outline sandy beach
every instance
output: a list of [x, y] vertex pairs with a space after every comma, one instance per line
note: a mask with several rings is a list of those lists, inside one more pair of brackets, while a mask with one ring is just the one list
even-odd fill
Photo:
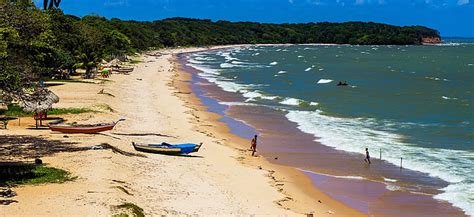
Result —
[[[103, 133], [90, 135], [77, 134], [69, 135], [53, 133], [49, 130], [28, 130], [34, 122], [32, 118], [22, 118], [20, 123], [11, 120], [8, 130], [1, 130], [0, 135], [13, 141], [20, 138], [43, 139], [47, 143], [79, 147], [91, 147], [103, 143], [107, 143], [124, 151], [144, 156], [126, 156], [102, 149], [70, 152], [58, 152], [40, 157], [47, 165], [69, 171], [77, 179], [61, 184], [46, 184], [31, 186], [21, 186], [12, 188], [17, 194], [8, 205], [1, 205], [0, 216], [108, 216], [120, 213], [114, 206], [127, 202], [133, 203], [144, 209], [145, 215], [271, 215], [292, 216], [312, 213], [317, 216], [356, 216], [363, 215], [312, 187], [311, 181], [303, 173], [287, 167], [271, 164], [262, 157], [250, 157], [247, 150], [250, 142], [231, 134], [223, 122], [218, 122], [219, 116], [207, 111], [192, 93], [189, 86], [189, 74], [180, 72], [175, 61], [175, 54], [200, 50], [209, 48], [162, 50], [163, 56], [142, 55], [131, 75], [114, 75], [107, 79], [96, 80], [92, 83], [60, 83], [49, 88], [61, 98], [54, 108], [90, 108], [99, 112], [71, 115], [62, 115], [68, 122], [89, 123], [116, 121], [120, 118], [126, 118], [114, 130]], [[204, 142], [201, 150], [190, 157], [169, 156], [153, 154], [142, 154], [132, 149], [131, 141], [154, 143], [165, 141], [171, 143]], [[102, 90], [107, 94], [97, 94]]]

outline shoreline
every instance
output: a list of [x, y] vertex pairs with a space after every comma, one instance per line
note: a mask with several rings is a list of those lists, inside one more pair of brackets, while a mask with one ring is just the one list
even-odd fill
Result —
[[[214, 136], [214, 132], [217, 132], [215, 137], [220, 138], [225, 138], [226, 144], [239, 152], [239, 161], [243, 164], [251, 167], [255, 169], [265, 170], [269, 172], [269, 178], [272, 186], [287, 196], [281, 200], [276, 202], [286, 209], [292, 210], [302, 214], [313, 214], [317, 215], [330, 214], [338, 216], [364, 216], [366, 215], [354, 209], [349, 207], [341, 202], [333, 199], [316, 188], [313, 188], [311, 180], [302, 172], [288, 166], [273, 164], [257, 152], [257, 157], [250, 157], [250, 152], [246, 147], [249, 141], [237, 135], [231, 133], [228, 124], [218, 121], [224, 116], [208, 111], [206, 105], [192, 92], [191, 83], [191, 73], [183, 70], [182, 66], [175, 57], [173, 61], [179, 73], [173, 82], [173, 86], [182, 92], [191, 94], [179, 95], [193, 111], [193, 115], [198, 119], [210, 123], [202, 132], [206, 134]], [[321, 209], [326, 211], [321, 213]]]
[[[305, 200], [307, 192], [291, 183], [293, 178], [306, 178], [300, 172], [290, 179], [280, 173], [285, 167], [273, 172], [258, 157], [254, 167], [242, 163], [246, 151], [229, 146], [226, 138], [217, 136], [220, 129], [203, 130], [209, 129], [204, 118], [193, 117], [193, 113], [198, 112], [185, 104], [179, 96], [187, 96], [186, 89], [176, 89], [172, 84], [180, 80], [170, 61], [173, 53], [190, 52], [197, 48], [160, 51], [167, 54], [159, 56], [140, 55], [141, 63], [136, 64], [133, 72], [128, 75], [114, 75], [102, 82], [97, 83], [81, 82], [57, 82], [49, 88], [60, 97], [60, 102], [53, 108], [95, 108], [96, 112], [90, 113], [50, 116], [66, 118], [67, 122], [90, 123], [107, 122], [121, 118], [128, 119], [116, 126], [114, 130], [98, 134], [70, 134], [52, 133], [49, 129], [37, 130], [30, 130], [35, 121], [30, 117], [21, 118], [21, 123], [11, 120], [7, 130], [0, 131], [0, 147], [26, 148], [32, 150], [37, 150], [37, 143], [45, 144], [50, 153], [39, 155], [45, 165], [65, 170], [77, 179], [63, 183], [18, 186], [11, 189], [18, 195], [8, 199], [13, 202], [2, 207], [2, 214], [9, 216], [56, 215], [64, 216], [78, 214], [93, 216], [109, 216], [124, 212], [116, 206], [126, 203], [132, 203], [144, 209], [145, 215], [284, 215], [289, 216], [313, 213], [319, 216], [351, 216], [359, 214], [341, 203], [321, 194], [322, 203], [314, 203], [310, 200]], [[126, 152], [137, 153], [131, 145], [132, 141], [153, 143], [164, 141], [172, 143], [193, 142], [205, 142], [200, 151], [190, 157], [171, 156], [142, 153], [145, 157], [127, 156], [115, 153], [110, 150], [92, 148], [102, 143], [107, 143]], [[300, 193], [303, 199], [294, 199], [286, 196], [287, 191]], [[68, 151], [68, 148], [82, 147], [81, 151]], [[286, 185], [284, 190], [278, 190], [281, 184]], [[103, 91], [110, 94], [97, 94]]]
[[[435, 210], [443, 210], [448, 208], [448, 213], [452, 214], [461, 215], [465, 215], [461, 210], [444, 201], [439, 201], [432, 198], [433, 193], [428, 194], [421, 192], [419, 193], [408, 191], [405, 193], [399, 191], [393, 192], [385, 187], [389, 183], [379, 178], [373, 180], [369, 177], [370, 178], [364, 181], [367, 182], [369, 186], [373, 186], [374, 189], [378, 189], [377, 185], [382, 184], [381, 190], [373, 190], [376, 192], [380, 192], [379, 195], [391, 192], [393, 198], [403, 197], [408, 200], [418, 197], [417, 195], [425, 195], [419, 197], [418, 200], [424, 201], [420, 203], [437, 204]], [[250, 110], [241, 109], [237, 109], [237, 113], [233, 106], [232, 106], [225, 109], [226, 113], [231, 113], [229, 114], [223, 115], [227, 118], [237, 118], [236, 120], [242, 121], [248, 124], [248, 121], [251, 121], [251, 126], [255, 128], [255, 126], [260, 130], [264, 129], [265, 125], [260, 124], [260, 125], [254, 125], [256, 122], [249, 118], [241, 115], [243, 113], [248, 113]], [[213, 98], [217, 101], [222, 101], [229, 102], [228, 98], [232, 102], [233, 98], [235, 100], [232, 95], [238, 95], [236, 94], [223, 94], [223, 90], [217, 90], [221, 88], [210, 88], [209, 85], [205, 85], [205, 91], [207, 96]], [[329, 176], [330, 179], [331, 176], [338, 177], [339, 175], [346, 176], [348, 172], [344, 172], [341, 174], [335, 174], [333, 170], [325, 172], [320, 167], [316, 171], [321, 174], [315, 174], [321, 176]], [[412, 207], [408, 210], [405, 210], [405, 214], [410, 213], [410, 210], [416, 213], [422, 214], [422, 213], [427, 211], [419, 208], [421, 207]], [[384, 202], [387, 206], [395, 201], [388, 200]], [[410, 181], [404, 184], [408, 186], [416, 184]], [[270, 160], [272, 164], [281, 164], [281, 162]], [[297, 166], [295, 165], [283, 163], [285, 165], [292, 167]], [[346, 181], [342, 183], [350, 184], [355, 182], [350, 181]], [[413, 171], [415, 176], [418, 172]], [[202, 81], [196, 81], [194, 82], [202, 83]], [[329, 189], [334, 189], [334, 187], [330, 187]], [[392, 206], [392, 210], [394, 208], [397, 206]], [[215, 84], [210, 84], [211, 87]], [[403, 203], [398, 204], [403, 206]], [[331, 175], [324, 175], [326, 174], [333, 174]], [[310, 140], [314, 143], [313, 139]], [[387, 214], [388, 210], [384, 213]], [[237, 107], [242, 107], [240, 106], [234, 106]], [[255, 115], [251, 117], [256, 117]], [[409, 174], [411, 172], [408, 170]], [[367, 175], [362, 175], [365, 177]], [[225, 100], [220, 99], [224, 98]]]

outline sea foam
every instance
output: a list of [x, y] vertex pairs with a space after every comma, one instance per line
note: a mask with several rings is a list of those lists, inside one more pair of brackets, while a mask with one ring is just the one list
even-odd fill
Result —
[[213, 61], [217, 59], [210, 57], [206, 57], [198, 56], [194, 58], [195, 60], [204, 61]]
[[189, 59], [188, 62], [190, 63], [197, 64], [201, 64], [205, 63], [196, 59], [198, 58], [193, 58], [195, 59]]
[[244, 93], [242, 94], [246, 99], [247, 97], [246, 102], [253, 101], [258, 98], [262, 99], [273, 100], [277, 98], [276, 96], [270, 96], [266, 95], [259, 91], [253, 91], [245, 90], [240, 92]]
[[241, 64], [247, 64], [249, 63], [238, 61], [232, 61], [231, 63], [236, 65]]
[[459, 98], [452, 97], [442, 96], [442, 99], [449, 100], [456, 100]]
[[320, 84], [324, 84], [332, 82], [334, 80], [328, 79], [321, 79], [316, 83]]
[[221, 63], [220, 66], [222, 68], [232, 68], [236, 66], [230, 63]]
[[239, 59], [231, 56], [233, 55], [229, 52], [218, 52], [217, 54], [225, 58], [226, 61], [238, 60]]
[[298, 99], [292, 98], [285, 98], [284, 100], [280, 102], [280, 104], [289, 105], [296, 105], [296, 106], [300, 104], [302, 101]]

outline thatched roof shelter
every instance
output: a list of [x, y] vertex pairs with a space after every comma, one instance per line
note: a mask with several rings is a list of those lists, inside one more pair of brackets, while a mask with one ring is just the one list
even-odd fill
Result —
[[21, 96], [20, 103], [20, 107], [22, 107], [24, 111], [28, 112], [41, 113], [45, 112], [51, 109], [53, 104], [59, 102], [59, 97], [56, 95], [51, 91], [45, 88], [37, 88], [33, 93], [29, 94], [25, 94]]

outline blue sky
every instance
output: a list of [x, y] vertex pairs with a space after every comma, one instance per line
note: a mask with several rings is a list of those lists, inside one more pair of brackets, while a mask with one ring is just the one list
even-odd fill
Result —
[[252, 21], [276, 23], [321, 22], [326, 21], [333, 22], [356, 21], [372, 21], [404, 26], [405, 25], [423, 25], [439, 30], [442, 36], [455, 36], [474, 37], [474, 0], [101, 0], [62, 0], [60, 7], [67, 13], [82, 16], [92, 14], [96, 14], [110, 18], [114, 17], [126, 20], [155, 20], [172, 17], [178, 17], [203, 18], [215, 20], [244, 21]]

